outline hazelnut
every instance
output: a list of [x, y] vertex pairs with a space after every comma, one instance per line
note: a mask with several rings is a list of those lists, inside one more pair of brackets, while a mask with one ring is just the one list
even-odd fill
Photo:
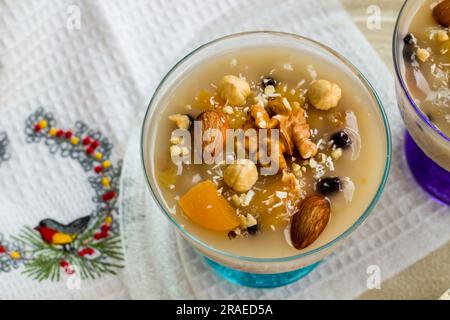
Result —
[[251, 92], [250, 86], [246, 81], [241, 79], [238, 77], [231, 75], [227, 75], [222, 78], [218, 88], [220, 96], [225, 100], [227, 100], [229, 104], [236, 106], [242, 106], [246, 104], [247, 99]]
[[323, 110], [328, 110], [337, 106], [341, 98], [342, 93], [341, 89], [338, 85], [327, 80], [317, 80], [312, 82], [307, 94], [309, 101], [316, 109]]
[[227, 185], [237, 192], [241, 193], [249, 191], [253, 186], [256, 182], [258, 178], [258, 172], [255, 164], [251, 161], [247, 159], [236, 160], [233, 164], [231, 164], [227, 167], [224, 172], [224, 180]]

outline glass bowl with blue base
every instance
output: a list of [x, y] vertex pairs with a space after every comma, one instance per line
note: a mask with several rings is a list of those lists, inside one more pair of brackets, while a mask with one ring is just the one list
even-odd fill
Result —
[[[380, 99], [368, 81], [356, 68], [337, 52], [317, 42], [298, 35], [277, 32], [263, 31], [235, 34], [218, 39], [204, 45], [190, 53], [174, 66], [160, 83], [151, 100], [146, 113], [141, 134], [141, 157], [144, 173], [151, 193], [161, 210], [188, 243], [204, 256], [206, 262], [217, 274], [233, 283], [245, 286], [259, 288], [272, 288], [287, 285], [306, 276], [329, 255], [334, 252], [353, 231], [369, 216], [381, 195], [387, 179], [390, 166], [391, 152], [391, 137], [388, 122]], [[247, 256], [241, 256], [214, 247], [204, 242], [195, 235], [190, 233], [169, 213], [169, 209], [160, 190], [155, 176], [153, 160], [157, 142], [155, 137], [160, 113], [159, 108], [163, 105], [163, 101], [180, 80], [188, 76], [190, 71], [203, 61], [233, 50], [237, 50], [246, 46], [253, 47], [258, 45], [293, 48], [300, 52], [313, 52], [329, 63], [338, 65], [368, 98], [370, 102], [370, 109], [376, 116], [381, 125], [382, 133], [379, 138], [385, 140], [386, 156], [383, 170], [380, 176], [378, 186], [373, 192], [373, 197], [364, 210], [360, 212], [357, 219], [348, 228], [328, 242], [310, 249], [306, 248], [295, 255], [278, 258], [266, 258]]]
[[395, 71], [396, 89], [398, 106], [407, 130], [405, 133], [404, 146], [404, 150], [406, 161], [414, 178], [421, 187], [434, 199], [440, 203], [446, 205], [450, 205], [450, 137], [440, 130], [420, 108], [411, 91], [411, 81], [407, 81], [408, 77], [406, 76], [409, 69], [406, 66], [403, 53], [405, 49], [404, 38], [409, 32], [409, 24], [423, 4], [423, 1], [406, 1], [400, 11], [396, 24], [393, 37], [393, 55]]

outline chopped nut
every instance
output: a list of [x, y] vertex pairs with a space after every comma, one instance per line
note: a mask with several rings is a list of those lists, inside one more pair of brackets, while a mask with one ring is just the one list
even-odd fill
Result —
[[423, 62], [424, 62], [429, 58], [430, 54], [427, 50], [422, 48], [418, 48], [416, 51], [416, 55], [419, 60]]
[[233, 108], [230, 106], [226, 106], [221, 110], [226, 114], [233, 114], [234, 112]]
[[233, 75], [227, 75], [222, 78], [218, 88], [220, 96], [225, 100], [232, 105], [238, 106], [242, 106], [246, 104], [246, 101], [251, 92], [250, 86], [246, 81], [239, 78]]
[[252, 226], [257, 225], [257, 221], [255, 217], [253, 215], [249, 214], [247, 214], [247, 228]]
[[253, 105], [250, 109], [250, 114], [253, 119], [254, 119], [255, 123], [259, 128], [266, 129], [271, 129], [276, 127], [279, 123], [277, 119], [275, 118], [270, 118], [268, 113], [265, 109], [265, 108], [257, 104]]
[[182, 152], [182, 149], [177, 145], [172, 145], [170, 148], [170, 155], [173, 157], [179, 156]]
[[309, 139], [310, 135], [309, 124], [295, 124], [292, 130], [293, 140], [303, 159], [308, 159], [313, 157], [318, 153], [318, 148], [316, 144]]
[[255, 194], [256, 193], [252, 190], [249, 190], [244, 196], [243, 194], [244, 198], [243, 196], [243, 201], [241, 201], [242, 205], [244, 206], [248, 206], [251, 202]]
[[184, 157], [185, 156], [189, 154], [189, 149], [186, 147], [182, 147], [181, 149], [181, 153]]
[[320, 157], [320, 161], [319, 162], [323, 164], [326, 162], [327, 158], [327, 157], [324, 153], [320, 153], [318, 156]]
[[237, 192], [241, 193], [246, 192], [251, 189], [256, 182], [258, 178], [258, 172], [255, 164], [251, 161], [247, 159], [241, 159], [236, 161], [232, 164], [227, 167], [224, 172], [224, 180], [227, 185]]
[[301, 191], [300, 183], [299, 181], [293, 173], [289, 173], [285, 170], [283, 170], [282, 179], [282, 181], [283, 183], [288, 185], [290, 192], [299, 194]]
[[273, 113], [288, 116], [292, 112], [292, 108], [289, 102], [286, 98], [282, 98], [280, 97], [273, 99], [269, 100], [268, 105], [268, 107]]
[[337, 106], [341, 98], [342, 93], [341, 89], [338, 85], [327, 80], [317, 80], [312, 82], [307, 94], [309, 101], [316, 109], [323, 110], [328, 110]]
[[301, 166], [299, 164], [295, 163], [292, 164], [292, 169], [294, 173], [300, 172], [301, 168]]
[[449, 40], [449, 35], [448, 37], [447, 31], [443, 30], [438, 30], [436, 33], [436, 37], [438, 42], [444, 42], [448, 40]]
[[239, 196], [236, 194], [234, 194], [231, 199], [233, 203], [236, 207], [239, 207], [241, 205], [241, 201]]
[[169, 120], [173, 121], [177, 126], [179, 129], [183, 129], [185, 130], [189, 129], [189, 128], [191, 124], [191, 120], [189, 116], [180, 114], [174, 114], [169, 116]]
[[334, 159], [332, 160], [337, 160], [341, 157], [343, 153], [341, 148], [338, 148], [336, 149], [331, 152], [331, 157]]
[[172, 136], [170, 140], [171, 144], [176, 145], [178, 145], [183, 144], [184, 140], [182, 136]]

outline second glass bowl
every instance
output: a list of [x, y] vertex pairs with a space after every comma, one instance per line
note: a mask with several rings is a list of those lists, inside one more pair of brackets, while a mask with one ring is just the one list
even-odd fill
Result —
[[450, 137], [447, 136], [433, 124], [418, 106], [406, 84], [405, 77], [405, 65], [403, 59], [403, 38], [408, 34], [411, 21], [424, 2], [421, 0], [410, 0], [405, 2], [399, 14], [395, 28], [393, 38], [393, 52], [394, 64], [396, 75], [396, 90], [398, 105], [402, 117], [407, 129], [405, 136], [405, 153], [408, 164], [413, 175], [422, 188], [440, 202], [449, 205], [450, 203]]

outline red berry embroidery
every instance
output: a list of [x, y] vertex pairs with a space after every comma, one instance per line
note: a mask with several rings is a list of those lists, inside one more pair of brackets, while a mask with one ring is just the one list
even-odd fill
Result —
[[5, 247], [1, 246], [0, 247], [0, 254], [2, 254], [6, 252], [6, 251]]
[[102, 196], [103, 201], [109, 201], [115, 198], [116, 194], [114, 191], [110, 191], [106, 193]]
[[94, 148], [90, 147], [89, 146], [86, 150], [86, 153], [89, 155], [93, 154], [95, 150]]
[[98, 148], [100, 144], [98, 141], [93, 141], [90, 146], [91, 147], [94, 149]]
[[102, 233], [106, 233], [110, 230], [110, 226], [106, 225], [102, 225], [101, 227], [101, 231]]
[[40, 125], [38, 124], [37, 123], [34, 127], [34, 129], [36, 132], [40, 132], [42, 129]]
[[69, 264], [67, 261], [63, 260], [61, 260], [60, 263], [60, 267], [65, 268], [66, 268], [70, 265]]
[[67, 131], [65, 134], [65, 138], [67, 139], [71, 139], [73, 135], [74, 134], [70, 131]]
[[91, 144], [92, 141], [90, 137], [88, 136], [87, 136], [82, 140], [82, 144], [86, 146]]
[[64, 136], [65, 132], [62, 130], [58, 130], [56, 134], [57, 137], [60, 138]]
[[96, 166], [94, 169], [94, 171], [98, 174], [102, 172], [103, 168], [102, 166]]
[[82, 258], [83, 257], [87, 255], [91, 255], [94, 254], [94, 249], [90, 248], [86, 248], [82, 249], [79, 253], [79, 254]]
[[99, 240], [103, 238], [103, 234], [101, 233], [97, 233], [94, 235], [94, 239], [97, 240]]

